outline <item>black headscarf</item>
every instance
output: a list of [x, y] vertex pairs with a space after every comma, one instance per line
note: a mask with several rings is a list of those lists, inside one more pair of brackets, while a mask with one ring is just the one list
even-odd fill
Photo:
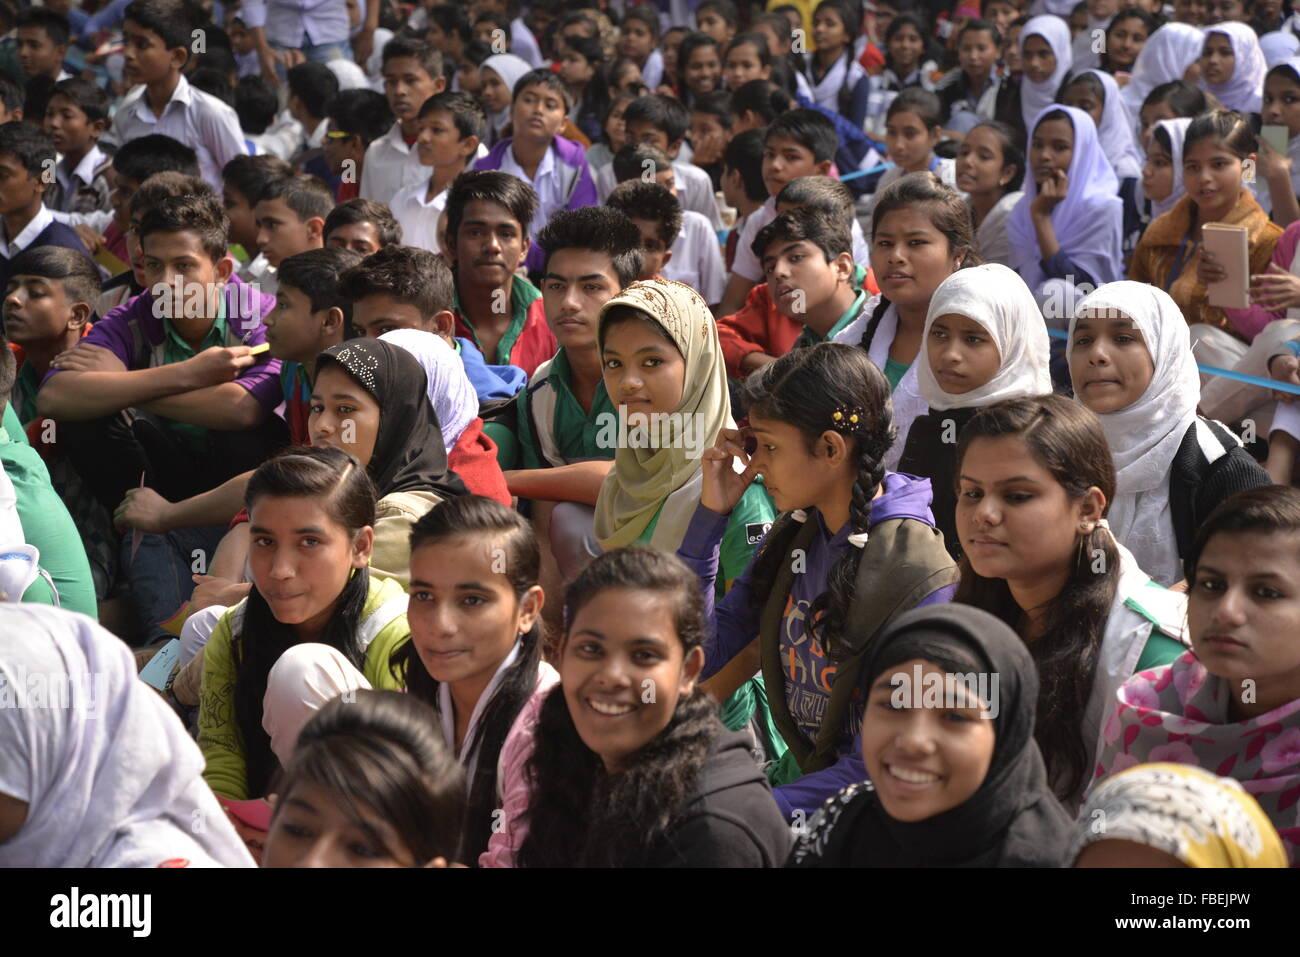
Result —
[[1023, 641], [1003, 622], [983, 610], [954, 602], [915, 608], [898, 617], [874, 643], [863, 670], [873, 685], [881, 675], [907, 661], [921, 658], [953, 673], [983, 672], [998, 675], [994, 753], [987, 773], [977, 792], [959, 806], [920, 822], [901, 822], [889, 816], [871, 785], [855, 785], [840, 806], [828, 808], [828, 829], [815, 830], [796, 847], [792, 862], [799, 866], [944, 866], [953, 867], [1064, 866], [1071, 833], [1071, 819], [1048, 787], [1044, 764], [1033, 734], [1038, 688], [1037, 669]]
[[380, 424], [368, 470], [381, 497], [397, 492], [427, 490], [437, 492], [445, 498], [468, 494], [457, 474], [448, 467], [444, 439], [427, 391], [427, 376], [419, 362], [408, 351], [377, 339], [353, 339], [326, 349], [317, 358], [317, 376], [329, 363], [336, 363], [377, 401], [380, 408]]

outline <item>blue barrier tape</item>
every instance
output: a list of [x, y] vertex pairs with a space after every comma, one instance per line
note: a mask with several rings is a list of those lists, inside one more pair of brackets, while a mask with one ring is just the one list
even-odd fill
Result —
[[895, 164], [891, 162], [887, 162], [865, 170], [857, 170], [845, 174], [841, 174], [840, 179], [842, 181], [873, 175], [877, 173], [883, 172], [893, 167]]

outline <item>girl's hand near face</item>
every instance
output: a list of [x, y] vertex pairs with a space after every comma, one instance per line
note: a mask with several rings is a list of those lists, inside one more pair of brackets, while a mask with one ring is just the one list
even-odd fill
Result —
[[[701, 505], [720, 515], [729, 515], [759, 472], [744, 449], [744, 435], [741, 430], [723, 428], [717, 437], [714, 447], [705, 451], [701, 458], [702, 480]], [[737, 474], [732, 465], [733, 458], [737, 458], [746, 466], [743, 472]]]
[[1196, 273], [1198, 281], [1203, 287], [1227, 279], [1227, 272], [1217, 260], [1212, 253], [1202, 247], [1198, 261]]
[[1285, 182], [1289, 187], [1292, 161], [1288, 155], [1276, 153], [1266, 142], [1260, 140], [1260, 148], [1257, 153], [1257, 164], [1259, 173], [1265, 181], [1271, 184]]
[[[1271, 378], [1294, 385], [1300, 386], [1300, 359], [1293, 355], [1288, 354], [1273, 357], [1268, 366], [1268, 371]], [[1290, 392], [1273, 390], [1271, 394], [1274, 399], [1280, 402], [1291, 403], [1298, 397]]]
[[1266, 310], [1273, 312], [1291, 308], [1300, 307], [1300, 277], [1283, 269], [1275, 263], [1270, 263], [1267, 273], [1250, 276], [1250, 292], [1252, 301]]
[[1068, 189], [1068, 177], [1064, 171], [1056, 170], [1049, 179], [1040, 186], [1038, 194], [1031, 204], [1031, 215], [1047, 218], [1066, 196]]

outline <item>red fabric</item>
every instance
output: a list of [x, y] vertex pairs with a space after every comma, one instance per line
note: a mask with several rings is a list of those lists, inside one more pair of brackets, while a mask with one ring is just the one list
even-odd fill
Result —
[[123, 263], [130, 264], [130, 259], [125, 232], [118, 227], [114, 220], [105, 231], [102, 237], [105, 247]]
[[336, 199], [336, 203], [342, 203], [355, 198], [359, 198], [359, 181], [357, 182], [341, 182], [338, 188]]
[[[529, 305], [524, 325], [509, 354], [509, 364], [519, 367], [531, 378], [537, 367], [554, 356], [558, 349], [558, 344], [546, 320], [543, 300], [540, 296]], [[456, 335], [477, 343], [477, 338], [463, 315], [457, 311], [456, 318]], [[496, 356], [484, 356], [488, 365], [497, 365]]]
[[494, 499], [507, 506], [512, 505], [512, 498], [497, 459], [497, 447], [494, 441], [484, 433], [482, 420], [476, 417], [464, 430], [448, 454], [448, 466], [457, 473], [471, 493]]
[[883, 72], [885, 65], [885, 57], [883, 52], [876, 44], [868, 43], [858, 61], [870, 75], [878, 75]]

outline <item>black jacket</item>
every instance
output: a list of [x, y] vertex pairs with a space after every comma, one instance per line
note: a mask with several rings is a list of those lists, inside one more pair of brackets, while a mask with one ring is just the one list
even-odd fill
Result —
[[1273, 483], [1268, 474], [1220, 422], [1198, 417], [1186, 434], [1177, 451], [1170, 475], [1170, 505], [1174, 523], [1179, 556], [1185, 560], [1191, 549], [1197, 529], [1214, 508], [1235, 493]]
[[955, 523], [956, 494], [955, 489], [956, 449], [961, 429], [979, 411], [980, 406], [939, 411], [931, 409], [927, 414], [917, 417], [910, 426], [897, 471], [930, 479], [932, 488], [931, 509], [936, 527], [942, 532], [948, 552], [956, 560], [960, 560], [962, 554]]

